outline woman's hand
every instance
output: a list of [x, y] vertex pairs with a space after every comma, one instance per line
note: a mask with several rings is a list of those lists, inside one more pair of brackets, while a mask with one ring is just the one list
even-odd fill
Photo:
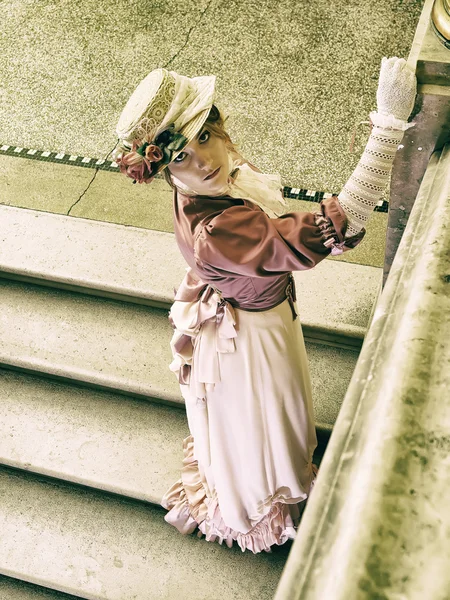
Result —
[[403, 58], [394, 57], [390, 58], [385, 57], [382, 59], [377, 94], [377, 109], [378, 113], [385, 115], [393, 114], [395, 118], [407, 121], [413, 109], [417, 90], [417, 82], [415, 73], [409, 66]]

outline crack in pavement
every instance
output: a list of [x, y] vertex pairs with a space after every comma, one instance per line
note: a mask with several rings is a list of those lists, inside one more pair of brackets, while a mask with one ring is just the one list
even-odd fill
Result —
[[[94, 181], [100, 169], [101, 168], [97, 167], [93, 176], [91, 180], [85, 189], [81, 194], [77, 200], [73, 203], [66, 214], [68, 216], [70, 216], [71, 211], [82, 198], [86, 193], [91, 185]], [[105, 158], [103, 160], [107, 160], [108, 158], [116, 148], [118, 144], [118, 142], [117, 141], [113, 149], [109, 151]]]
[[[197, 22], [188, 31], [185, 43], [183, 45], [176, 53], [162, 68], [167, 68], [175, 59], [187, 45], [189, 41], [190, 36], [192, 32], [198, 25], [201, 21], [203, 17], [208, 10], [213, 1], [214, 0], [210, 0], [204, 10], [201, 14]], [[84, 191], [83, 191], [79, 197], [71, 206], [66, 214], [69, 216], [71, 211], [78, 203], [86, 193], [95, 179], [100, 168], [96, 168], [94, 175]], [[111, 153], [113, 152], [117, 145], [108, 153], [108, 154], [104, 160], [106, 160]]]
[[198, 26], [204, 15], [208, 10], [213, 1], [214, 0], [210, 0], [204, 11], [201, 13], [200, 17], [197, 22], [188, 31], [186, 40], [184, 44], [168, 62], [164, 65], [163, 64], [163, 68], [167, 68], [175, 59], [187, 45], [189, 41], [190, 36], [193, 30]]

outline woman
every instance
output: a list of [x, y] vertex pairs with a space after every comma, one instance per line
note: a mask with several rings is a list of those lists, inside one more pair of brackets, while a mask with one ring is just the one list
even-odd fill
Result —
[[183, 441], [184, 455], [181, 477], [165, 494], [161, 504], [169, 510], [164, 519], [186, 535], [198, 528], [208, 541], [225, 541], [230, 548], [235, 539], [242, 549], [257, 553], [295, 538], [300, 516], [312, 488], [318, 468], [311, 461], [317, 443], [307, 357], [296, 302], [292, 271], [312, 268], [330, 254], [338, 254], [355, 247], [365, 235], [364, 225], [385, 188], [397, 147], [403, 136], [415, 100], [416, 78], [403, 59], [393, 58], [382, 61], [377, 97], [378, 111], [370, 114], [374, 126], [362, 158], [340, 194], [322, 202], [317, 213], [290, 212], [282, 215], [285, 206], [279, 175], [265, 175], [243, 158], [224, 129], [224, 119], [213, 103], [215, 76], [188, 78], [161, 68], [151, 72], [137, 87], [124, 109], [116, 129], [122, 146], [116, 158], [122, 172], [139, 183], [150, 183], [160, 171], [174, 190], [174, 226], [176, 241], [188, 265], [187, 273], [176, 294], [169, 318], [174, 329], [171, 345], [174, 359], [170, 367], [177, 376], [186, 407], [190, 436]]

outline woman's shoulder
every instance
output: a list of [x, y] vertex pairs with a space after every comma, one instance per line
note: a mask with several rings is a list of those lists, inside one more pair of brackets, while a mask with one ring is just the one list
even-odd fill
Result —
[[198, 224], [200, 228], [206, 228], [211, 229], [212, 227], [232, 230], [239, 227], [245, 223], [251, 223], [258, 214], [264, 214], [260, 207], [250, 201], [245, 199], [228, 197], [220, 200], [213, 198], [211, 202], [199, 207], [197, 214], [199, 218]]
[[252, 209], [253, 203], [241, 198], [235, 198], [227, 195], [221, 196], [207, 196], [203, 195], [193, 196], [186, 196], [180, 193], [178, 199], [178, 204], [186, 218], [195, 218], [196, 222], [203, 225], [212, 219], [216, 218], [225, 213], [228, 215], [230, 211], [234, 214], [239, 213], [243, 208]]

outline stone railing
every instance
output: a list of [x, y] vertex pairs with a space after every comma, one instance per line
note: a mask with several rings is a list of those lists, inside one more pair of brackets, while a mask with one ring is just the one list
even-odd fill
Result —
[[450, 143], [432, 155], [384, 288], [379, 300], [354, 373], [334, 429], [274, 600], [348, 600], [382, 598], [397, 600], [443, 600], [450, 597], [450, 431]]

